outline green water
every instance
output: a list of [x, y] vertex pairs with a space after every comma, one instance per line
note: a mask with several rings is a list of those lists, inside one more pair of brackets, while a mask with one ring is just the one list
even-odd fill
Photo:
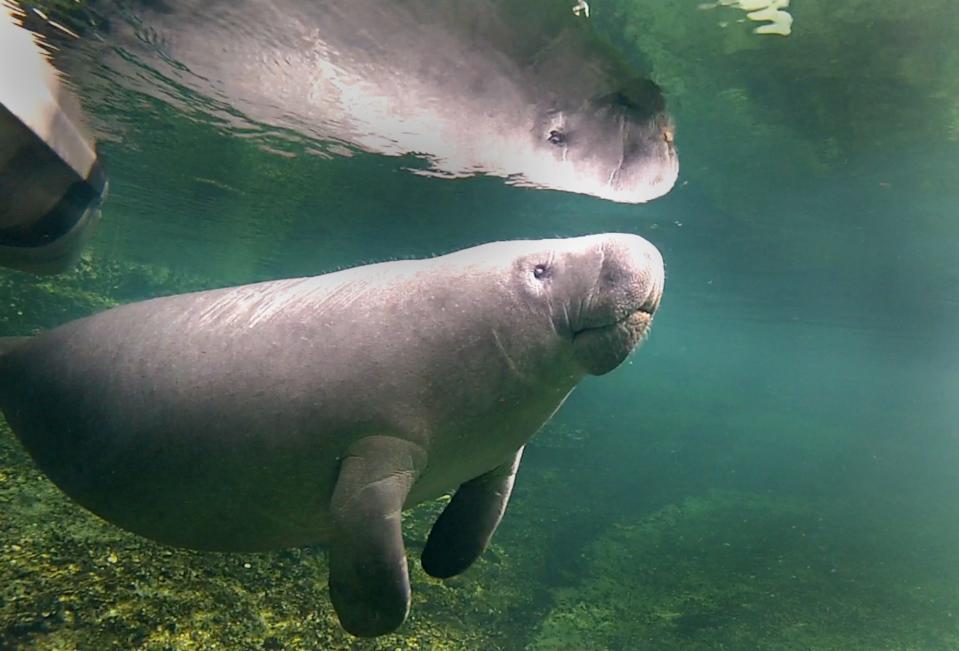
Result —
[[[0, 272], [1, 334], [23, 334], [125, 301], [193, 289], [309, 274], [377, 260], [431, 255], [491, 240], [618, 231], [639, 233], [661, 248], [667, 265], [666, 294], [649, 341], [619, 370], [585, 382], [528, 448], [509, 509], [488, 553], [463, 576], [444, 583], [426, 578], [414, 562], [412, 617], [396, 635], [361, 643], [341, 632], [327, 598], [323, 550], [303, 549], [260, 555], [195, 554], [154, 545], [101, 522], [61, 496], [5, 434], [0, 441], [0, 648], [22, 649], [728, 649], [959, 650], [959, 309], [959, 9], [951, 2], [793, 0], [794, 30], [790, 37], [755, 36], [734, 9], [699, 10], [694, 3], [593, 0], [593, 26], [662, 85], [676, 119], [682, 174], [672, 193], [645, 206], [624, 206], [582, 196], [507, 187], [498, 179], [445, 180], [417, 177], [403, 169], [416, 162], [368, 155], [328, 159], [309, 155], [302, 143], [248, 137], [129, 91], [86, 97], [88, 107], [123, 134], [102, 148], [113, 186], [88, 258], [73, 273], [52, 280]], [[407, 539], [413, 558], [441, 504], [428, 504], [409, 516]]]

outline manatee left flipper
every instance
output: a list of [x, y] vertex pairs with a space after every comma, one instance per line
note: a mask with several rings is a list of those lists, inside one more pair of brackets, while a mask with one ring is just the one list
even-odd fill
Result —
[[504, 514], [524, 448], [520, 448], [512, 459], [500, 466], [461, 485], [432, 528], [421, 556], [422, 567], [430, 575], [437, 578], [449, 578], [466, 570], [483, 552]]
[[387, 436], [369, 436], [353, 444], [343, 458], [331, 502], [334, 529], [329, 549], [329, 585], [331, 600], [344, 629], [356, 636], [371, 637], [392, 632], [403, 623], [409, 611], [410, 589], [407, 564], [401, 529], [401, 512], [409, 491], [425, 464], [426, 456], [422, 448], [410, 442]]

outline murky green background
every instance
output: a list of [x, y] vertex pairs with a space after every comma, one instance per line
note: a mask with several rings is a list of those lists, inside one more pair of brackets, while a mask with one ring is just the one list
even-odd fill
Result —
[[[509, 511], [489, 553], [463, 577], [442, 584], [415, 570], [413, 615], [398, 635], [359, 643], [339, 631], [325, 592], [325, 560], [317, 548], [262, 555], [202, 555], [161, 548], [102, 523], [62, 498], [4, 434], [0, 445], [0, 648], [117, 649], [816, 649], [959, 649], [959, 117], [959, 8], [950, 0], [924, 2], [793, 0], [794, 32], [787, 38], [754, 35], [735, 9], [698, 9], [695, 1], [593, 0], [593, 25], [663, 86], [676, 119], [682, 176], [670, 195], [644, 206], [624, 206], [580, 196], [511, 188], [496, 179], [436, 180], [403, 171], [412, 162], [366, 155], [329, 159], [309, 155], [302, 144], [258, 135], [242, 138], [219, 124], [125, 91], [87, 98], [88, 106], [122, 134], [102, 147], [113, 185], [92, 250], [76, 272], [54, 280], [0, 272], [0, 330], [18, 335], [120, 302], [162, 293], [328, 271], [346, 265], [444, 252], [490, 240], [619, 231], [640, 233], [661, 248], [667, 263], [667, 292], [650, 339], [629, 363], [607, 376], [587, 380], [529, 448]], [[441, 504], [432, 504], [412, 514], [408, 539], [413, 556]]]

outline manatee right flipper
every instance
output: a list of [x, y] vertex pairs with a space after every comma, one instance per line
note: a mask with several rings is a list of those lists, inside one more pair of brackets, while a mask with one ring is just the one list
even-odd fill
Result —
[[504, 514], [523, 451], [521, 447], [512, 459], [491, 471], [462, 484], [432, 527], [421, 557], [421, 565], [428, 574], [437, 578], [449, 578], [466, 570], [483, 552]]
[[401, 529], [401, 512], [409, 491], [425, 464], [426, 456], [421, 448], [410, 442], [387, 436], [369, 436], [352, 444], [342, 460], [331, 502], [334, 529], [329, 549], [329, 585], [331, 600], [344, 629], [356, 636], [371, 637], [391, 632], [402, 624], [409, 612], [410, 590], [407, 564]]

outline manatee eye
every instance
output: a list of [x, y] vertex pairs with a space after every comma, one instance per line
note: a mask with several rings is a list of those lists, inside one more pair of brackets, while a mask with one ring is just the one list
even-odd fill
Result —
[[550, 131], [547, 140], [551, 143], [558, 146], [566, 143], [567, 141], [566, 135], [562, 132], [554, 129]]
[[547, 264], [536, 264], [533, 270], [533, 274], [535, 278], [540, 279], [544, 278], [547, 274], [549, 270]]

